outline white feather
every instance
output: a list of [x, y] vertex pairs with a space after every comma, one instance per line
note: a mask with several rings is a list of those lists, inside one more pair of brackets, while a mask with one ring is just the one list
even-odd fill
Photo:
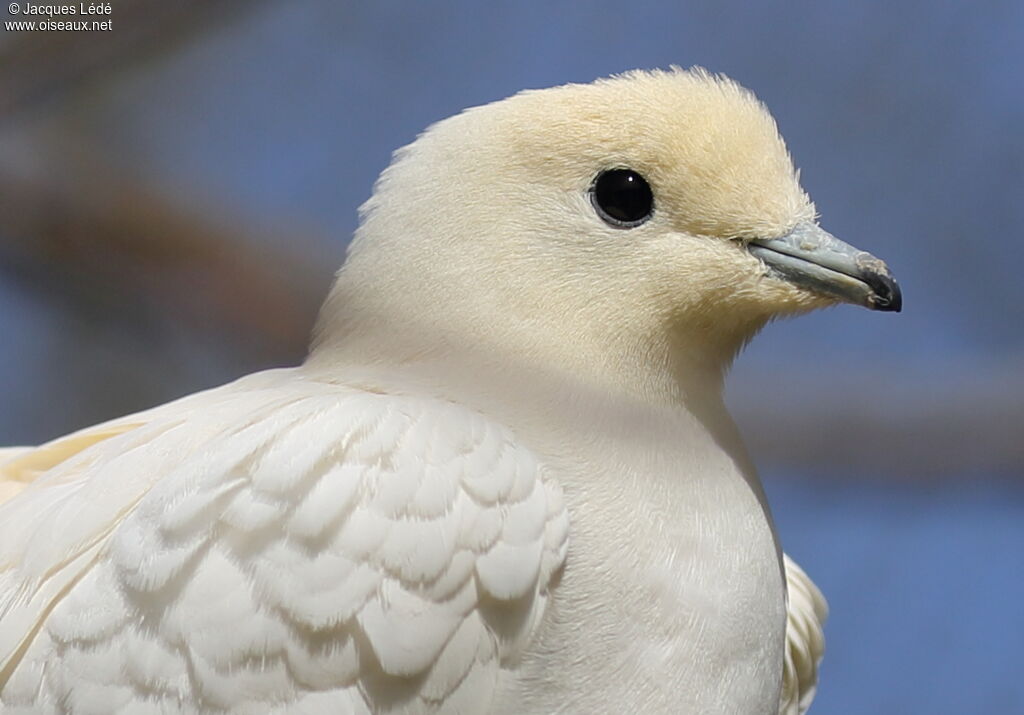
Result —
[[788, 603], [786, 642], [782, 695], [779, 711], [780, 715], [801, 715], [809, 708], [817, 689], [817, 670], [825, 651], [823, 627], [828, 614], [827, 603], [819, 590], [803, 571], [788, 555], [783, 555], [787, 581]]
[[[344, 266], [322, 310], [310, 356], [301, 368], [269, 371], [35, 447], [0, 451], [0, 711], [8, 713], [191, 713], [541, 715], [554, 712], [798, 714], [808, 707], [816, 681], [825, 601], [794, 563], [780, 569], [778, 546], [763, 491], [722, 398], [724, 374], [739, 349], [773, 317], [826, 305], [830, 299], [768, 274], [743, 239], [778, 237], [815, 215], [772, 118], [753, 96], [725, 78], [673, 69], [527, 93], [444, 120], [398, 154], [375, 188]], [[649, 220], [628, 229], [600, 217], [589, 194], [597, 175], [623, 165], [646, 175], [655, 197]]]
[[[17, 534], [7, 521], [5, 594], [27, 594], [6, 602], [0, 618], [7, 630], [1, 702], [14, 705], [25, 697], [17, 683], [24, 673], [40, 677], [31, 702], [38, 712], [56, 712], [69, 701], [81, 713], [145, 702], [189, 703], [189, 711], [294, 703], [313, 708], [312, 692], [332, 690], [331, 702], [354, 709], [379, 707], [369, 678], [409, 678], [422, 703], [442, 701], [475, 666], [497, 659], [497, 642], [478, 612], [474, 564], [486, 572], [491, 559], [507, 572], [481, 579], [485, 587], [522, 572], [538, 598], [544, 525], [564, 516], [564, 507], [551, 503], [537, 467], [505, 430], [460, 407], [428, 399], [374, 394], [332, 385], [286, 381], [255, 393], [228, 386], [234, 397], [208, 392], [203, 420], [207, 439], [175, 427], [183, 417], [173, 408], [148, 414], [144, 426], [99, 444], [74, 481], [66, 480], [59, 488], [87, 488], [128, 452], [148, 469], [149, 490], [108, 491], [101, 509], [77, 509], [73, 522], [51, 502], [28, 500], [51, 487], [45, 476], [2, 510], [39, 504], [30, 529]], [[492, 487], [488, 523], [466, 489], [470, 461], [496, 474], [480, 475]], [[45, 580], [71, 584], [55, 597], [36, 586], [39, 561], [24, 569], [16, 558], [19, 539], [26, 555], [52, 560]], [[415, 507], [422, 479], [443, 483], [444, 509]], [[73, 553], [78, 540], [94, 541], [89, 560], [58, 561], [48, 554]], [[506, 534], [515, 542], [524, 528], [534, 537], [529, 549], [474, 533]], [[529, 597], [523, 577], [515, 577], [514, 598]], [[508, 598], [507, 588], [488, 588], [495, 602]], [[561, 562], [548, 559], [543, 588]], [[524, 527], [505, 529], [508, 518], [522, 519]], [[42, 676], [30, 665], [42, 660], [49, 664]], [[409, 438], [414, 426], [432, 442]], [[464, 636], [449, 648], [449, 642], [465, 623]], [[522, 501], [508, 501], [516, 491], [526, 492]], [[425, 469], [431, 456], [445, 461]], [[482, 544], [476, 552], [458, 544]], [[491, 650], [477, 655], [481, 642]]]

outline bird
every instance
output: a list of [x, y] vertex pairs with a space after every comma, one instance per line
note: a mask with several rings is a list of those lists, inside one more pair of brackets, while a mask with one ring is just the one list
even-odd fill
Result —
[[513, 715], [552, 713], [802, 713], [814, 698], [827, 606], [815, 585], [782, 551], [760, 479], [723, 400], [724, 379], [739, 351], [770, 321], [845, 302], [880, 311], [900, 311], [903, 296], [885, 263], [825, 232], [772, 116], [753, 94], [722, 74], [672, 67], [523, 92], [440, 120], [395, 154], [360, 211], [360, 223], [319, 315], [308, 356], [300, 366], [268, 370], [48, 442], [0, 454], [0, 713], [432, 713]]

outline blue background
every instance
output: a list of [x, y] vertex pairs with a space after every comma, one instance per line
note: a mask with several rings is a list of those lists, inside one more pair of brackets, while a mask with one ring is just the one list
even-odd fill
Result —
[[[254, 255], [289, 255], [309, 294], [322, 296], [356, 223], [356, 211], [392, 152], [433, 121], [526, 88], [581, 81], [633, 68], [702, 65], [751, 87], [772, 108], [826, 226], [834, 235], [886, 259], [904, 289], [905, 311], [897, 316], [842, 307], [769, 327], [739, 359], [728, 395], [764, 475], [784, 544], [830, 597], [832, 615], [816, 713], [1024, 712], [1021, 650], [1024, 642], [1024, 331], [1024, 91], [1024, 2], [797, 2], [759, 5], [726, 2], [360, 3], [302, 0], [247, 5], [143, 61], [111, 68], [0, 123], [0, 172], [68, 183], [73, 193], [94, 176], [84, 165], [138, 181], [242, 237], [238, 245]], [[278, 352], [228, 336], [220, 323], [178, 321], [180, 295], [153, 290], [141, 316], [118, 291], [89, 311], [59, 298], [63, 279], [27, 278], [9, 262], [0, 273], [0, 442], [33, 442], [301, 355], [299, 341]], [[315, 299], [296, 312], [297, 334], [304, 333], [314, 318]]]

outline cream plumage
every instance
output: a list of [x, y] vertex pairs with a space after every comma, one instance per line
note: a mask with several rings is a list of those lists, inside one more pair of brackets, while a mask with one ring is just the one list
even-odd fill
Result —
[[[821, 232], [770, 116], [751, 95], [726, 79], [674, 69], [520, 94], [440, 122], [401, 152], [382, 176], [321, 316], [313, 349], [304, 366], [257, 375], [31, 449], [0, 452], [0, 605], [0, 702], [5, 712], [551, 713], [803, 712], [813, 695], [825, 602], [801, 570], [780, 555], [762, 489], [721, 400], [723, 374], [739, 349], [771, 318], [843, 300], [898, 310], [899, 294], [882, 264]], [[594, 177], [626, 166], [651, 184], [654, 210], [635, 226], [616, 224], [594, 206]]]

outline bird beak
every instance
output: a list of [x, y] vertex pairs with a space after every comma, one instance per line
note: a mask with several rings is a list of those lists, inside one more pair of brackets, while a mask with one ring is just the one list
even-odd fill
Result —
[[863, 306], [874, 310], [900, 312], [902, 305], [901, 291], [883, 261], [869, 254], [839, 240], [812, 222], [803, 222], [781, 238], [749, 240], [748, 250], [762, 261], [778, 276], [795, 284], [842, 301]]

